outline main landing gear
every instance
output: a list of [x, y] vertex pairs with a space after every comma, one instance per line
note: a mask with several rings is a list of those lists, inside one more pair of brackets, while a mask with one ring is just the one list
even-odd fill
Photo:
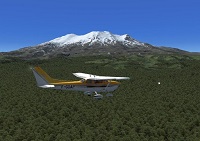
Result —
[[103, 97], [103, 95], [99, 94], [95, 91], [95, 94], [93, 98], [96, 99], [102, 99]]
[[[103, 97], [103, 95], [101, 94], [99, 94], [95, 91], [94, 93], [96, 94], [92, 97], [95, 99], [102, 99]], [[92, 92], [90, 91], [86, 91], [85, 90], [84, 95], [91, 96], [92, 96]], [[107, 92], [106, 97], [113, 97], [113, 94], [109, 93], [108, 94]]]

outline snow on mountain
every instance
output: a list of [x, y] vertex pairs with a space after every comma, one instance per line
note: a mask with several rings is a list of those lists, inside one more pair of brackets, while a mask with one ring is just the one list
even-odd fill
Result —
[[90, 46], [97, 43], [103, 45], [114, 45], [117, 43], [121, 43], [124, 45], [130, 46], [133, 45], [144, 45], [144, 43], [142, 43], [132, 38], [128, 35], [127, 34], [121, 35], [113, 34], [107, 31], [99, 32], [101, 31], [93, 31], [84, 35], [68, 34], [66, 35], [52, 40], [41, 44], [40, 45], [48, 44], [49, 43], [56, 44], [60, 46], [75, 44], [85, 46], [83, 45], [87, 44]]

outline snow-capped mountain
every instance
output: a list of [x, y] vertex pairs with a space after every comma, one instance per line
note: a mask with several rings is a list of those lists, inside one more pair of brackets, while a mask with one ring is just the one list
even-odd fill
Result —
[[86, 45], [91, 46], [97, 44], [108, 46], [109, 45], [114, 45], [118, 43], [120, 43], [127, 46], [140, 45], [144, 45], [144, 43], [142, 43], [132, 38], [127, 34], [121, 35], [113, 34], [107, 31], [99, 32], [101, 31], [94, 31], [89, 33], [88, 33], [84, 35], [68, 34], [66, 35], [52, 40], [41, 44], [42, 45], [49, 44], [49, 43], [58, 45], [60, 46], [71, 45], [73, 44], [85, 46]]
[[136, 40], [127, 34], [121, 35], [113, 34], [107, 31], [99, 32], [101, 31], [92, 31], [92, 32], [82, 35], [68, 34], [64, 36], [60, 37], [54, 39], [40, 44], [36, 46], [22, 48], [18, 50], [5, 53], [2, 53], [3, 56], [11, 56], [18, 57], [26, 59], [37, 58], [46, 58], [58, 56], [77, 56], [98, 55], [120, 55], [143, 54], [149, 54], [156, 53], [163, 54], [182, 53], [186, 53], [186, 51], [184, 51], [177, 49], [165, 47], [157, 47], [147, 43], [140, 42]]

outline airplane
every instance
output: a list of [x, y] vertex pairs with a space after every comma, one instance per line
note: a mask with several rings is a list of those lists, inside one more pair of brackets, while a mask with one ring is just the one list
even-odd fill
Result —
[[[91, 96], [93, 92], [95, 93], [94, 97], [95, 99], [99, 99], [103, 98], [103, 95], [96, 93], [99, 92], [111, 92], [117, 89], [120, 83], [120, 82], [113, 80], [120, 80], [131, 79], [128, 77], [119, 77], [105, 76], [101, 76], [83, 73], [73, 73], [73, 75], [82, 79], [78, 81], [75, 81], [60, 80], [52, 78], [43, 70], [43, 69], [38, 66], [37, 67], [31, 68], [35, 77], [37, 84], [38, 87], [44, 88], [59, 89], [64, 90], [68, 90], [83, 91], [85, 95], [87, 95]], [[109, 93], [105, 96], [114, 96], [110, 93]]]

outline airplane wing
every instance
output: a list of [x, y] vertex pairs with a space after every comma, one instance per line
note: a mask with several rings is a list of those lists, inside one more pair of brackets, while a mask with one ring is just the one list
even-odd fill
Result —
[[85, 79], [96, 80], [118, 80], [131, 79], [128, 77], [119, 77], [105, 76], [101, 76], [89, 74], [83, 73], [73, 73], [73, 75], [75, 75], [77, 77]]
[[81, 73], [73, 73], [73, 75], [75, 75], [77, 77], [85, 79], [90, 77], [94, 75], [91, 74]]

